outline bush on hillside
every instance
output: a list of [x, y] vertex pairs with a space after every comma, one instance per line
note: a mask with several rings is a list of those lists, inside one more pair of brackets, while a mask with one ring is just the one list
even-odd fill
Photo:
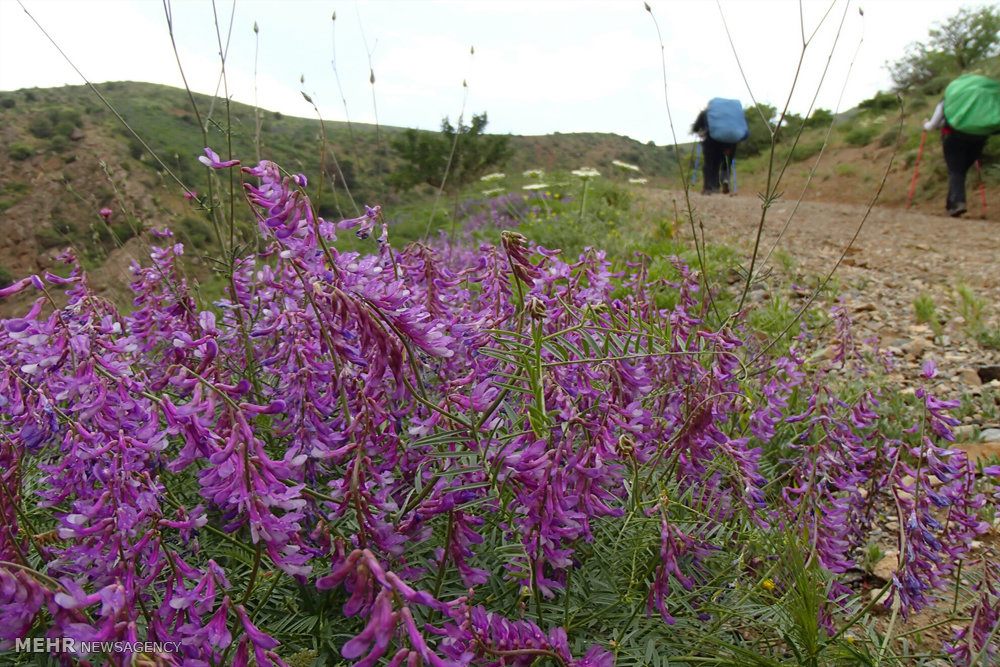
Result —
[[15, 143], [10, 146], [9, 155], [14, 161], [22, 161], [27, 159], [33, 155], [34, 153], [33, 149], [28, 145], [21, 143]]
[[829, 110], [821, 108], [816, 108], [805, 122], [807, 128], [828, 127], [833, 121], [833, 113]]
[[845, 142], [852, 146], [863, 146], [871, 143], [878, 132], [878, 127], [871, 125], [859, 125], [850, 129], [845, 136]]

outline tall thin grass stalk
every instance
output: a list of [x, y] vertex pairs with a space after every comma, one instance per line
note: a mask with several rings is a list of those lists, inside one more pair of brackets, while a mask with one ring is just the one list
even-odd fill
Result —
[[376, 132], [376, 145], [377, 149], [381, 149], [381, 137], [380, 126], [378, 116], [377, 99], [375, 89], [375, 76], [373, 62], [373, 56], [374, 52], [377, 47], [377, 39], [374, 46], [369, 46], [359, 8], [357, 3], [355, 3], [355, 10], [363, 43], [366, 51], [370, 73], [369, 80], [372, 96], [373, 112], [375, 120]]
[[[445, 188], [452, 167], [460, 136], [469, 93], [467, 77], [462, 80], [463, 91], [462, 102], [455, 130], [455, 134], [446, 164], [441, 183], [436, 193], [424, 235], [426, 239], [435, 218], [440, 198]], [[457, 201], [456, 210], [452, 220], [451, 231], [452, 240], [454, 240], [457, 217]], [[475, 48], [470, 46], [470, 63], [474, 56]]]
[[[162, 0], [168, 32], [172, 48], [185, 91], [201, 132], [203, 145], [208, 147], [209, 141], [207, 127], [207, 122], [202, 116], [188, 82], [175, 39], [172, 5], [171, 0]], [[220, 250], [225, 251], [225, 244], [222, 236], [221, 223], [215, 203], [214, 181], [211, 173], [206, 174], [208, 193], [208, 208], [209, 216]], [[190, 189], [181, 184], [185, 191]]]
[[826, 288], [836, 271], [840, 266], [859, 236], [886, 183], [894, 161], [898, 151], [898, 140], [903, 128], [904, 114], [902, 99], [899, 97], [899, 111], [896, 142], [897, 147], [891, 155], [878, 186], [875, 192], [867, 205], [864, 213], [853, 235], [843, 250], [832, 268], [783, 330], [779, 333], [761, 349], [753, 359], [751, 364], [767, 352], [784, 337], [801, 318], [822, 291]]
[[695, 223], [694, 212], [690, 198], [690, 185], [687, 172], [680, 151], [677, 135], [670, 108], [668, 89], [668, 82], [665, 53], [665, 43], [657, 19], [648, 2], [644, 2], [644, 7], [653, 22], [657, 35], [660, 51], [661, 72], [663, 84], [664, 101], [673, 143], [674, 154], [683, 187], [685, 205], [695, 247], [699, 268], [708, 300], [717, 317], [721, 316], [716, 306], [708, 280], [707, 261], [705, 249], [699, 242]]
[[340, 98], [343, 105], [350, 138], [351, 138], [352, 146], [356, 146], [356, 142], [352, 123], [350, 119], [346, 97], [344, 94], [337, 66], [336, 45], [336, 10], [331, 14], [331, 53], [332, 51], [331, 65]]
[[[235, 10], [235, 0], [233, 1], [226, 41], [223, 45], [219, 20], [215, 0], [212, 1], [213, 20], [219, 49], [220, 61], [220, 80], [225, 97], [226, 123], [225, 131], [227, 150], [227, 159], [233, 159], [231, 104], [228, 88], [228, 79], [226, 71], [226, 62], [231, 35]], [[229, 205], [228, 225], [229, 239], [229, 251], [230, 275], [234, 271], [237, 253], [235, 246], [235, 207], [236, 201], [235, 182], [237, 174], [230, 170], [228, 171], [229, 187], [228, 199]], [[210, 121], [212, 114], [212, 109], [218, 96], [218, 83], [217, 85], [216, 94], [212, 99], [208, 117]]]
[[[754, 244], [746, 279], [736, 310], [741, 311], [752, 284], [768, 210], [780, 196], [777, 189], [780, 175], [776, 177], [774, 171], [777, 142], [783, 122], [786, 116], [801, 73], [804, 60], [809, 45], [828, 16], [836, 1], [830, 4], [812, 33], [806, 38], [804, 22], [802, 0], [799, 3], [802, 46], [796, 68], [786, 101], [775, 126], [771, 127], [768, 119], [764, 119], [765, 126], [769, 128], [771, 143], [768, 159], [768, 168], [764, 192], [760, 194], [762, 201], [760, 219], [756, 230]], [[720, 2], [716, 0], [726, 34], [751, 98], [757, 103], [745, 74], [723, 11]], [[758, 104], [757, 109], [763, 118], [763, 114]]]
[[[210, 122], [214, 114], [215, 104], [219, 96], [219, 91], [225, 82], [225, 64], [228, 54], [235, 14], [235, 0], [232, 1], [229, 25], [225, 46], [222, 45], [218, 16], [216, 9], [215, 0], [212, 0], [213, 17], [222, 65], [206, 118], [206, 122]], [[228, 90], [225, 89], [227, 102], [228, 102]]]
[[254, 108], [255, 130], [254, 138], [255, 156], [258, 163], [261, 161], [261, 131], [262, 127], [260, 107], [258, 101], [258, 92], [257, 88], [258, 76], [259, 40], [259, 28], [256, 20], [253, 25], [253, 29], [255, 42], [254, 61]]
[[[337, 157], [336, 152], [330, 148], [324, 119], [312, 96], [302, 91], [303, 98], [312, 106], [320, 123], [321, 141], [320, 176], [318, 183], [318, 189], [316, 197], [317, 205], [320, 201], [324, 182], [326, 177], [325, 164], [327, 152], [329, 150], [334, 166], [349, 200], [356, 215], [360, 215], [360, 210], [352, 194]], [[340, 212], [339, 204], [336, 194], [336, 181], [331, 188], [335, 199], [335, 204]]]
[[[842, 105], [843, 97], [859, 52], [864, 40], [864, 24], [862, 13], [862, 35], [858, 42], [848, 68], [831, 120], [823, 139], [823, 143], [792, 210], [764, 258], [762, 264], [766, 265], [775, 250], [787, 231], [793, 218], [797, 212], [825, 154], [836, 122], [836, 116]], [[830, 62], [828, 57], [827, 65], [824, 69], [824, 78]], [[813, 108], [816, 100], [815, 96], [809, 110]]]

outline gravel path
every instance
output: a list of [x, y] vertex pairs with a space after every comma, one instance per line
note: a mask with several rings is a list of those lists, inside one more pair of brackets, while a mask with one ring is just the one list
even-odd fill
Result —
[[[981, 345], [971, 334], [956, 287], [964, 283], [983, 304], [981, 319], [991, 331], [1000, 332], [1000, 222], [917, 214], [899, 209], [874, 207], [835, 276], [845, 303], [852, 312], [861, 336], [874, 335], [899, 357], [897, 379], [905, 386], [916, 378], [924, 361], [933, 358], [939, 369], [936, 390], [949, 398], [981, 395], [985, 389], [977, 371], [983, 367], [1000, 365], [1000, 350]], [[769, 263], [781, 272], [780, 254], [792, 258], [792, 280], [825, 275], [834, 265], [865, 216], [866, 207], [852, 204], [801, 202]], [[736, 196], [692, 194], [691, 201], [697, 219], [704, 224], [706, 238], [733, 244], [750, 256], [761, 213], [761, 200], [754, 195], [742, 193]], [[770, 208], [761, 243], [761, 258], [772, 246], [795, 207], [795, 201], [778, 201]], [[932, 298], [942, 323], [938, 331], [916, 320], [913, 302], [923, 293]], [[650, 195], [650, 204], [672, 211], [674, 199], [683, 211], [683, 192], [661, 191]]]

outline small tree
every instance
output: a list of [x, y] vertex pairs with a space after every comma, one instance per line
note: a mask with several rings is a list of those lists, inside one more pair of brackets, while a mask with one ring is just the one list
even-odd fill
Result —
[[448, 118], [443, 119], [440, 133], [434, 134], [410, 129], [391, 143], [392, 147], [404, 163], [391, 177], [391, 183], [405, 189], [424, 183], [436, 188], [444, 186], [456, 189], [474, 180], [491, 168], [500, 165], [511, 156], [508, 136], [484, 134], [488, 122], [487, 113], [473, 115], [469, 126], [459, 119], [458, 127], [453, 126]]
[[[749, 156], [757, 155], [770, 147], [771, 141], [771, 131], [777, 119], [777, 109], [773, 105], [761, 104], [757, 107], [749, 106], [744, 109], [745, 117], [748, 125], [749, 135], [747, 139], [741, 143], [738, 150], [740, 155]], [[768, 123], [763, 122], [765, 117]]]
[[821, 108], [816, 108], [806, 121], [806, 128], [823, 127], [828, 127], [833, 120], [833, 113], [829, 110]]
[[931, 49], [949, 55], [960, 71], [1000, 52], [1000, 6], [996, 5], [975, 9], [963, 8], [955, 16], [929, 31]]
[[902, 90], [927, 83], [939, 76], [959, 73], [990, 57], [1000, 53], [1000, 4], [976, 9], [963, 8], [952, 17], [930, 29], [928, 42], [910, 44], [903, 58], [887, 65], [896, 90]]

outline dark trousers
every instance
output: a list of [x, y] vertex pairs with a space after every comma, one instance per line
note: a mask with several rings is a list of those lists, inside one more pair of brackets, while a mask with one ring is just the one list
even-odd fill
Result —
[[986, 137], [971, 135], [953, 130], [942, 137], [943, 152], [948, 172], [948, 193], [946, 201], [946, 207], [949, 211], [960, 204], [964, 205], [966, 201], [966, 176], [969, 169], [975, 162], [981, 158], [984, 146], [986, 142]]
[[720, 180], [730, 182], [730, 166], [735, 153], [736, 144], [719, 142], [707, 136], [702, 142], [703, 164], [704, 192], [709, 193], [718, 192], [720, 188]]

